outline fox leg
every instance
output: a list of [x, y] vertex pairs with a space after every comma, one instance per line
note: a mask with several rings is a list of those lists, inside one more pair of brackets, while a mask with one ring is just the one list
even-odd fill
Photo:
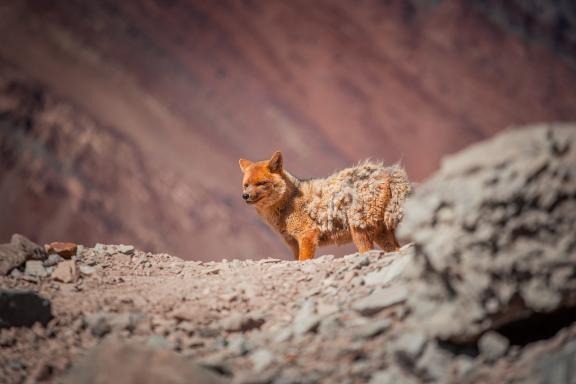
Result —
[[311, 259], [314, 257], [315, 251], [318, 244], [318, 234], [315, 232], [310, 232], [303, 235], [298, 240], [299, 249], [298, 260], [303, 261]]
[[299, 245], [297, 240], [291, 237], [283, 238], [290, 249], [292, 253], [295, 260], [298, 260], [299, 258]]
[[352, 239], [355, 245], [358, 250], [358, 252], [363, 253], [373, 249], [373, 242], [369, 233], [365, 231], [355, 228], [350, 228]]
[[384, 229], [378, 233], [375, 240], [377, 244], [381, 247], [383, 251], [388, 252], [392, 252], [397, 251], [400, 247], [398, 243], [393, 229], [389, 230], [390, 229]]

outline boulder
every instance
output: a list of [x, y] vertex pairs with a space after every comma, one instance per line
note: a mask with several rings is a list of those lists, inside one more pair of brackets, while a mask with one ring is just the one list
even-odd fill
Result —
[[414, 292], [408, 298], [414, 321], [425, 326], [427, 334], [445, 340], [464, 344], [475, 342], [482, 334], [518, 320], [525, 320], [536, 314], [551, 313], [560, 309], [576, 306], [576, 276], [573, 272], [576, 265], [576, 147], [576, 128], [572, 125], [553, 124], [509, 131], [471, 147], [446, 159], [435, 176], [420, 186], [406, 204], [405, 219], [400, 229], [400, 235], [415, 242], [413, 261], [405, 273]]

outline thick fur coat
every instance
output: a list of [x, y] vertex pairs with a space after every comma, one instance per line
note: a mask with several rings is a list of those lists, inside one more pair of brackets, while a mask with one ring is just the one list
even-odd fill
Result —
[[255, 205], [258, 214], [276, 231], [281, 234], [297, 259], [302, 260], [313, 258], [317, 246], [329, 244], [341, 244], [353, 241], [360, 253], [372, 249], [374, 242], [387, 252], [399, 248], [394, 232], [403, 215], [402, 206], [411, 188], [405, 171], [398, 165], [386, 167], [381, 163], [366, 161], [322, 179], [301, 180], [293, 176], [284, 169], [281, 152], [276, 152], [270, 160], [256, 162], [240, 159], [240, 166], [244, 173], [243, 184], [243, 199], [249, 204]]

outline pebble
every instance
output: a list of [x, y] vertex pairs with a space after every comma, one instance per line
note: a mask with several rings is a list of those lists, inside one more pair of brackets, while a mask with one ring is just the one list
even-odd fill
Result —
[[265, 320], [261, 317], [246, 315], [235, 313], [221, 320], [220, 324], [224, 330], [231, 332], [243, 332], [257, 328], [259, 328], [264, 324]]
[[295, 316], [293, 322], [293, 331], [295, 335], [302, 335], [306, 333], [315, 331], [320, 323], [321, 318], [316, 313], [316, 305], [313, 300], [309, 299], [310, 300], [305, 300], [300, 309]]
[[65, 283], [72, 283], [76, 281], [78, 277], [78, 270], [75, 261], [71, 260], [65, 260], [58, 264], [53, 272], [51, 276], [53, 280], [58, 281]]
[[402, 286], [390, 286], [392, 287], [378, 288], [369, 295], [356, 301], [352, 304], [352, 308], [363, 315], [370, 316], [375, 314], [388, 307], [405, 301], [408, 294], [406, 287]]
[[493, 331], [489, 331], [480, 338], [478, 342], [478, 348], [481, 354], [489, 361], [494, 361], [499, 358], [503, 356], [507, 351], [510, 345], [509, 340], [505, 337], [498, 333]]
[[28, 260], [25, 265], [25, 274], [36, 277], [44, 277], [48, 276], [48, 272], [46, 270], [43, 265], [43, 262], [39, 260]]
[[78, 268], [81, 273], [85, 275], [91, 275], [95, 273], [96, 271], [96, 269], [92, 266], [81, 264]]
[[425, 335], [423, 332], [415, 331], [403, 333], [397, 338], [393, 344], [393, 348], [395, 353], [399, 359], [412, 363], [414, 361], [415, 361], [422, 352], [427, 340]]
[[381, 334], [388, 329], [391, 325], [391, 321], [388, 319], [382, 319], [370, 322], [369, 322], [364, 325], [359, 326], [354, 329], [354, 334], [356, 338], [361, 338], [366, 339], [374, 337]]
[[50, 254], [47, 259], [43, 262], [44, 267], [51, 267], [56, 265], [62, 261], [64, 260], [60, 255], [56, 254]]
[[147, 346], [152, 348], [159, 349], [173, 349], [175, 348], [175, 344], [171, 341], [164, 337], [160, 335], [152, 335], [147, 339], [146, 344]]
[[267, 368], [272, 364], [274, 360], [274, 356], [269, 350], [265, 349], [258, 349], [250, 354], [250, 359], [256, 372], [260, 372], [265, 370]]
[[47, 245], [47, 249], [48, 253], [54, 253], [60, 256], [65, 259], [69, 259], [77, 255], [77, 244], [69, 242], [53, 242]]
[[117, 245], [116, 248], [117, 252], [124, 254], [132, 255], [133, 254], [135, 250], [134, 246], [130, 245]]
[[407, 255], [398, 255], [396, 259], [389, 265], [377, 271], [371, 272], [364, 276], [364, 280], [365, 284], [369, 286], [378, 285], [382, 286], [390, 283], [402, 274], [402, 273], [409, 264], [411, 260], [411, 257]]

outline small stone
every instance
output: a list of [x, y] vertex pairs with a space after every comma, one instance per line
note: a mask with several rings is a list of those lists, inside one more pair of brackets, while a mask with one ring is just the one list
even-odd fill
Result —
[[82, 264], [78, 266], [79, 272], [85, 275], [91, 275], [95, 273], [96, 271], [97, 270], [93, 267], [88, 265]]
[[376, 371], [372, 376], [368, 384], [395, 384], [399, 383], [404, 384], [420, 383], [416, 380], [404, 375], [401, 371], [394, 367], [390, 367], [384, 370]]
[[48, 253], [55, 253], [65, 259], [69, 259], [76, 255], [77, 251], [77, 244], [69, 242], [53, 242], [47, 245], [47, 249]]
[[15, 327], [27, 327], [31, 326], [37, 322], [45, 326], [52, 318], [51, 302], [32, 291], [26, 291], [6, 289], [0, 289], [0, 328]]
[[388, 329], [391, 325], [391, 321], [388, 319], [384, 319], [380, 320], [374, 321], [361, 326], [357, 327], [354, 332], [355, 337], [360, 338], [366, 339], [374, 337], [382, 333]]
[[10, 276], [13, 278], [17, 278], [15, 279], [22, 277], [23, 273], [19, 269], [15, 268], [10, 272]]
[[120, 264], [129, 264], [131, 261], [131, 255], [122, 253], [117, 253], [116, 255], [115, 253], [114, 260], [116, 261]]
[[131, 255], [133, 254], [135, 250], [134, 246], [130, 245], [119, 245], [115, 247], [119, 253]]
[[273, 354], [269, 351], [265, 349], [259, 349], [250, 354], [250, 359], [256, 372], [261, 372], [267, 368], [273, 363], [274, 359]]
[[91, 333], [94, 337], [98, 337], [100, 338], [111, 332], [112, 328], [105, 313], [96, 313], [94, 314], [89, 314], [84, 317], [84, 323], [89, 329]]
[[239, 334], [238, 334], [228, 340], [228, 344], [227, 347], [230, 352], [231, 353], [236, 356], [242, 356], [246, 354], [249, 350], [249, 347], [245, 337]]
[[240, 314], [236, 313], [231, 315], [228, 317], [223, 319], [220, 323], [223, 329], [232, 332], [244, 332], [252, 329], [259, 328], [264, 324], [265, 320], [260, 317], [253, 317]]
[[44, 267], [51, 267], [56, 265], [62, 261], [64, 260], [60, 255], [56, 254], [50, 254], [47, 259], [43, 262]]
[[447, 382], [447, 375], [449, 375], [452, 368], [451, 364], [453, 361], [453, 355], [446, 350], [440, 348], [436, 342], [429, 342], [426, 346], [419, 359], [415, 367], [426, 383], [427, 382], [442, 383]]
[[306, 300], [296, 315], [293, 322], [293, 331], [295, 335], [302, 335], [309, 332], [314, 332], [318, 327], [320, 323], [321, 318], [316, 313], [316, 306], [314, 300]]
[[162, 336], [158, 335], [151, 335], [147, 340], [146, 345], [149, 347], [157, 349], [174, 349], [175, 346], [174, 343]]
[[198, 319], [200, 315], [201, 316], [196, 309], [190, 306], [182, 306], [184, 307], [177, 308], [172, 314], [172, 315], [176, 320], [183, 321], [194, 321]]
[[25, 255], [20, 255], [16, 246], [12, 244], [0, 244], [0, 274], [4, 275], [8, 273], [15, 268], [19, 266], [26, 261]]
[[101, 337], [113, 330], [126, 330], [131, 331], [135, 329], [136, 327], [145, 317], [142, 313], [134, 312], [111, 313], [109, 312], [97, 312], [95, 313], [87, 314], [82, 321], [84, 325], [91, 330], [91, 332], [94, 336]]
[[26, 263], [25, 269], [25, 273], [28, 275], [38, 277], [44, 277], [48, 276], [48, 272], [46, 270], [43, 265], [43, 262], [39, 260], [28, 260]]
[[352, 268], [355, 269], [360, 269], [362, 268], [370, 265], [370, 260], [368, 254], [362, 254], [359, 258], [354, 264]]
[[352, 270], [353, 271], [348, 271], [345, 273], [343, 278], [342, 281], [346, 284], [352, 281], [357, 274], [356, 271]]
[[292, 336], [292, 330], [290, 327], [286, 327], [277, 332], [275, 336], [274, 337], [274, 341], [280, 343], [288, 341]]
[[365, 316], [370, 316], [375, 314], [388, 307], [405, 301], [407, 297], [408, 293], [407, 289], [403, 286], [392, 286], [394, 287], [379, 288], [367, 296], [354, 302], [352, 306], [353, 309]]
[[72, 283], [76, 281], [78, 277], [78, 272], [77, 267], [75, 261], [71, 260], [65, 260], [57, 265], [54, 271], [51, 276], [55, 281], [59, 281], [65, 283]]
[[11, 244], [15, 246], [18, 250], [19, 254], [24, 256], [26, 260], [43, 260], [46, 258], [46, 254], [44, 248], [33, 242], [27, 238], [19, 234], [14, 234], [11, 238]]
[[377, 271], [371, 272], [364, 276], [364, 281], [366, 285], [370, 286], [374, 285], [378, 285], [382, 286], [388, 284], [394, 280], [401, 275], [409, 263], [410, 263], [411, 257], [407, 255], [399, 255], [391, 264]]
[[108, 253], [107, 251], [108, 247], [107, 245], [99, 243], [97, 243], [94, 247], [94, 251], [98, 253]]
[[478, 342], [478, 348], [481, 354], [489, 361], [494, 361], [503, 356], [507, 351], [509, 347], [509, 342], [507, 338], [496, 332], [489, 331], [480, 338]]
[[338, 306], [334, 304], [330, 304], [322, 302], [320, 302], [317, 306], [317, 312], [320, 317], [324, 317], [332, 314], [338, 312], [339, 308]]
[[397, 339], [396, 339], [393, 345], [393, 348], [398, 358], [402, 360], [407, 362], [412, 363], [419, 357], [423, 350], [427, 340], [425, 334], [421, 332], [415, 331], [413, 332], [404, 333]]

